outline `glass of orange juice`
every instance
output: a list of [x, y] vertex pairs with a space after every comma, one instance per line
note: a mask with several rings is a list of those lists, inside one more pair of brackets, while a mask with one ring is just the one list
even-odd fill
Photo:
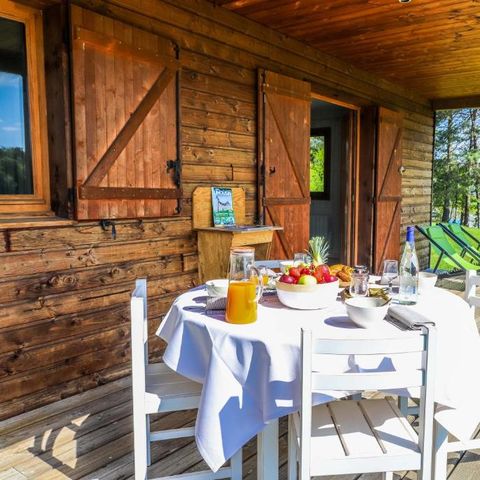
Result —
[[254, 265], [254, 249], [247, 247], [239, 247], [231, 249], [230, 258], [229, 283], [227, 296], [226, 319], [229, 323], [244, 324], [255, 322], [257, 319], [257, 306], [263, 292], [263, 280], [258, 270]]

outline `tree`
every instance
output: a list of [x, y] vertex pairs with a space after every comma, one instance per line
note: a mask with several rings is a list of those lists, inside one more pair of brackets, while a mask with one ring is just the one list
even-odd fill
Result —
[[445, 222], [450, 221], [460, 221], [466, 225], [474, 223], [478, 226], [480, 222], [480, 158], [479, 147], [480, 117], [478, 109], [461, 109], [459, 110], [447, 110], [437, 112], [436, 121], [433, 185], [433, 220]]
[[31, 174], [30, 170], [27, 166], [25, 152], [23, 149], [16, 147], [0, 147], [0, 194], [14, 194], [31, 193]]
[[310, 192], [324, 192], [325, 188], [325, 144], [323, 136], [310, 137]]

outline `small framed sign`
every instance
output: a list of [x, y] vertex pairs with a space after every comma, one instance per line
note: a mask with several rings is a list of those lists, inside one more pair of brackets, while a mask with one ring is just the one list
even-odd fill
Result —
[[212, 187], [212, 204], [213, 222], [214, 226], [235, 225], [235, 218], [233, 206], [233, 199], [232, 190], [229, 188]]

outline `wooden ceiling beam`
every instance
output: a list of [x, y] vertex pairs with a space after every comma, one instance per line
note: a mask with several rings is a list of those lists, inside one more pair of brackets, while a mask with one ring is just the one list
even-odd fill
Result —
[[23, 4], [27, 6], [39, 9], [43, 9], [56, 5], [60, 5], [62, 2], [62, 0], [14, 0], [18, 3]]
[[480, 95], [472, 95], [474, 96], [458, 97], [447, 98], [439, 99], [433, 99], [432, 102], [433, 108], [436, 110], [450, 109], [467, 108], [480, 108]]

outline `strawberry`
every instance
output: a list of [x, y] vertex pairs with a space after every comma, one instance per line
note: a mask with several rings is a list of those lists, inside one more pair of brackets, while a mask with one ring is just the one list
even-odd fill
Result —
[[329, 268], [328, 265], [324, 264], [317, 266], [316, 269], [317, 270], [321, 272], [323, 276], [328, 275], [326, 274], [330, 275], [331, 273]]
[[322, 283], [323, 281], [323, 276], [321, 272], [316, 270], [315, 270], [313, 274], [313, 275], [316, 279], [318, 283]]
[[297, 267], [290, 267], [289, 271], [289, 275], [297, 279], [301, 276], [301, 269]]

